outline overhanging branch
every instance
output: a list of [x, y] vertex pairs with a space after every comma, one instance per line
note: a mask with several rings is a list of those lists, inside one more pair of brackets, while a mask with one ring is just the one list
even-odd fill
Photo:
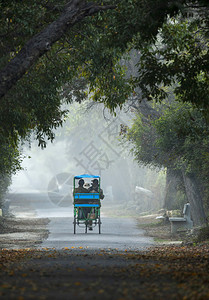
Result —
[[59, 18], [49, 25], [42, 31], [30, 39], [24, 46], [14, 59], [9, 62], [4, 69], [0, 71], [0, 99], [4, 96], [29, 69], [34, 63], [50, 49], [52, 45], [62, 37], [68, 29], [85, 18], [85, 17], [90, 16], [99, 12], [102, 11], [115, 8], [115, 6], [111, 5], [102, 6], [92, 2], [86, 3], [86, 0], [71, 0], [66, 6], [63, 12]]

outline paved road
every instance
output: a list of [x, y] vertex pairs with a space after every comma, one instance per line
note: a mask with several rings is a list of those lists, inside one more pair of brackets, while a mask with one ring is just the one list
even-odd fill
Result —
[[115, 219], [102, 216], [102, 233], [98, 235], [98, 227], [95, 227], [93, 231], [86, 234], [84, 232], [84, 228], [79, 228], [76, 235], [73, 234], [73, 217], [66, 218], [62, 218], [58, 217], [49, 219], [51, 220], [48, 226], [50, 233], [48, 239], [43, 242], [42, 247], [46, 247], [60, 249], [66, 247], [80, 247], [92, 249], [104, 248], [102, 249], [111, 248], [111, 249], [116, 248], [119, 250], [132, 249], [130, 250], [142, 249], [145, 247], [149, 246], [153, 243], [152, 239], [144, 236], [142, 230], [137, 229], [135, 221], [131, 219], [121, 218]]
[[[24, 205], [29, 207], [25, 211], [26, 217], [30, 217], [33, 212], [36, 217], [51, 219], [48, 225], [49, 234], [48, 239], [44, 241], [40, 248], [44, 247], [49, 248], [61, 249], [65, 247], [76, 247], [74, 248], [82, 247], [96, 250], [99, 249], [103, 249], [134, 250], [140, 250], [150, 246], [153, 244], [152, 238], [145, 237], [143, 230], [138, 229], [137, 226], [136, 220], [129, 218], [110, 218], [102, 214], [101, 215], [102, 225], [101, 229], [102, 233], [98, 235], [98, 225], [93, 231], [89, 231], [86, 235], [84, 227], [80, 228], [77, 228], [77, 232], [74, 236], [73, 229], [73, 207], [70, 203], [68, 207], [60, 207], [51, 202], [47, 195], [48, 194], [25, 194], [17, 195], [14, 196], [20, 208]], [[24, 210], [21, 216], [24, 217]]]
[[110, 218], [101, 214], [102, 225], [101, 230], [101, 234], [98, 234], [98, 226], [94, 227], [93, 231], [89, 231], [85, 235], [85, 227], [77, 227], [77, 232], [74, 236], [73, 229], [73, 206], [66, 208], [51, 208], [50, 210], [38, 209], [36, 210], [38, 217], [44, 217], [48, 216], [50, 220], [48, 227], [50, 233], [48, 239], [43, 242], [42, 247], [46, 247], [60, 249], [64, 247], [80, 247], [92, 249], [107, 248], [117, 248], [118, 250], [131, 249], [131, 250], [142, 249], [149, 246], [154, 243], [152, 239], [144, 236], [144, 232], [137, 228], [136, 220], [128, 218]]

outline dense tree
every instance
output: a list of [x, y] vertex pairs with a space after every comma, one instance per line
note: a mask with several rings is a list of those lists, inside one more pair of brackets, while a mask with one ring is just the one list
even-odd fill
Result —
[[[11, 49], [14, 56], [15, 56], [0, 73], [1, 88], [0, 89], [0, 97], [3, 97], [6, 93], [28, 70], [36, 61], [48, 51], [55, 42], [62, 38], [66, 31], [77, 23], [82, 21], [86, 16], [90, 16], [100, 11], [110, 8], [109, 6], [103, 6], [92, 3], [86, 3], [86, 1], [78, 1], [74, 0], [66, 4], [63, 12], [55, 21], [51, 23], [40, 32], [27, 41], [23, 47], [19, 49]], [[13, 31], [13, 27], [17, 25], [21, 21], [26, 28], [30, 20], [25, 19], [19, 20], [18, 16], [11, 15], [11, 17], [5, 14], [7, 24], [6, 27], [11, 31]], [[30, 11], [34, 17], [34, 14], [36, 19], [37, 17], [34, 12], [38, 13], [37, 9], [42, 9], [42, 16], [43, 14], [44, 6], [47, 7], [45, 3], [42, 5], [36, 1]], [[12, 2], [12, 8], [18, 11], [20, 8], [20, 16], [22, 8], [18, 3]], [[19, 28], [14, 30], [16, 34], [20, 32]], [[29, 6], [25, 8], [25, 14], [29, 10]], [[10, 23], [16, 23], [12, 26], [8, 26]], [[30, 27], [25, 29], [30, 32]], [[38, 18], [39, 20], [41, 12], [39, 13]], [[8, 14], [12, 13], [9, 9]], [[7, 3], [5, 8], [8, 8]], [[15, 51], [18, 54], [14, 55]]]
[[[97, 0], [92, 2], [73, 0], [69, 2], [62, 0], [58, 5], [54, 0], [48, 1], [34, 1], [32, 7], [30, 1], [25, 0], [20, 3], [16, 1], [0, 1], [1, 12], [1, 33], [2, 41], [0, 47], [1, 58], [0, 65], [0, 89], [2, 98], [1, 102], [3, 109], [2, 114], [8, 114], [7, 120], [13, 119], [13, 122], [8, 122], [5, 135], [9, 129], [15, 137], [14, 131], [24, 137], [28, 129], [35, 128], [41, 133], [37, 135], [42, 144], [44, 134], [53, 139], [52, 129], [61, 124], [62, 114], [60, 107], [61, 103], [58, 91], [66, 82], [70, 83], [78, 77], [84, 76], [90, 85], [90, 91], [94, 93], [94, 100], [101, 101], [113, 109], [118, 105], [122, 105], [126, 100], [131, 89], [127, 84], [118, 61], [127, 49], [133, 47], [144, 50], [144, 46], [152, 43], [169, 15], [171, 16], [185, 10], [184, 5], [187, 5], [187, 1], [180, 0], [175, 2], [163, 0], [157, 0], [103, 1], [102, 6]], [[205, 1], [194, 1], [196, 7]], [[4, 110], [9, 105], [9, 113]], [[207, 21], [204, 13], [202, 18]], [[197, 14], [201, 13], [196, 8]], [[140, 84], [136, 79], [135, 84]], [[49, 112], [46, 118], [46, 111]], [[191, 4], [190, 9], [194, 9]]]
[[[193, 219], [196, 225], [200, 225], [206, 223], [205, 209], [208, 209], [208, 156], [209, 134], [207, 124], [201, 113], [196, 109], [192, 108], [191, 104], [179, 104], [175, 103], [169, 104], [166, 110], [164, 106], [164, 108], [159, 118], [151, 119], [148, 124], [144, 123], [138, 114], [133, 125], [128, 134], [128, 138], [133, 144], [133, 152], [136, 158], [140, 163], [151, 166], [165, 167], [172, 171], [173, 175], [179, 176], [179, 171], [183, 182], [183, 190], [185, 191], [187, 198], [191, 205]], [[182, 182], [179, 186], [180, 189], [182, 186]]]
[[[167, 174], [172, 180], [172, 185], [176, 183], [175, 178], [181, 178], [182, 183], [179, 185], [187, 195], [187, 199], [191, 204], [193, 218], [196, 225], [203, 224], [206, 222], [205, 212], [204, 208], [208, 209], [208, 165], [208, 136], [207, 122], [209, 114], [208, 100], [208, 28], [206, 25], [209, 19], [203, 18], [206, 23], [200, 24], [199, 14], [196, 8], [200, 9], [196, 3], [195, 12], [197, 15], [186, 21], [180, 17], [169, 19], [162, 27], [157, 37], [154, 42], [143, 47], [139, 46], [140, 56], [138, 59], [138, 72], [134, 74], [133, 83], [141, 92], [134, 98], [141, 99], [160, 101], [166, 100], [159, 116], [150, 109], [144, 113], [144, 100], [137, 106], [141, 114], [136, 119], [129, 136], [134, 145], [133, 150], [137, 160], [141, 163], [152, 166], [163, 166], [167, 168]], [[174, 99], [186, 103], [182, 105], [173, 104]], [[200, 108], [200, 111], [193, 108], [187, 103], [192, 103], [193, 106]], [[170, 202], [165, 204], [168, 208]], [[172, 106], [168, 103], [173, 103]]]
[[[54, 136], [53, 130], [61, 125], [66, 112], [62, 105], [75, 99], [79, 101], [85, 97], [84, 92], [87, 85], [93, 100], [103, 102], [112, 110], [118, 106], [122, 106], [134, 88], [139, 87], [147, 99], [155, 97], [161, 99], [166, 95], [164, 85], [177, 84], [176, 93], [180, 101], [189, 101], [197, 105], [206, 111], [208, 107], [207, 89], [208, 79], [208, 2], [203, 0], [193, 1], [179, 0], [175, 1], [161, 0], [118, 0], [94, 1], [88, 2], [83, 0], [59, 1], [32, 1], [5, 1], [1, 0], [0, 5], [1, 12], [0, 45], [0, 94], [1, 98], [0, 119], [1, 137], [7, 145], [11, 145], [15, 153], [20, 138], [24, 139], [30, 135], [31, 131], [35, 131], [39, 144], [45, 147], [47, 139], [52, 140]], [[133, 48], [141, 52], [142, 56], [139, 66], [139, 77], [134, 80], [128, 81], [120, 61], [124, 54]], [[175, 28], [167, 20], [181, 12], [185, 14], [192, 11], [205, 22], [201, 25], [198, 18], [193, 18], [192, 22], [187, 25], [176, 24]], [[163, 42], [168, 47], [156, 53], [156, 46], [159, 41], [159, 28]], [[180, 49], [176, 49], [176, 42], [183, 45]], [[160, 64], [162, 56], [164, 63]], [[188, 30], [193, 30], [191, 35]], [[175, 37], [170, 39], [166, 36]], [[156, 56], [161, 59], [156, 60]]]
[[199, 26], [198, 22], [187, 22], [172, 18], [168, 23], [163, 26], [156, 41], [152, 46], [146, 47], [141, 51], [141, 56], [139, 64], [139, 73], [135, 80], [135, 84], [139, 85], [142, 92], [142, 96], [148, 99], [162, 100], [169, 96], [170, 91], [169, 86], [173, 88], [176, 99], [185, 102], [190, 102], [194, 105], [201, 108], [207, 114], [209, 111], [209, 63], [209, 39], [205, 35], [204, 29]]
[[[123, 76], [124, 74], [117, 62], [135, 33], [145, 26], [141, 20], [137, 26], [139, 18], [144, 13], [137, 1], [110, 1], [103, 1], [103, 5], [96, 1], [89, 1], [73, 0], [69, 2], [65, 0], [57, 2], [53, 0], [47, 1], [25, 1], [0, 1], [1, 14], [0, 18], [1, 22], [0, 35], [1, 39], [0, 48], [0, 85], [1, 103], [0, 112], [1, 144], [8, 146], [8, 153], [16, 153], [19, 139], [26, 139], [33, 130], [40, 145], [45, 148], [47, 139], [52, 140], [54, 136], [53, 130], [62, 124], [66, 111], [61, 104], [76, 100], [81, 101], [85, 96], [84, 91], [88, 82], [91, 91], [96, 90], [94, 99], [103, 101], [113, 108], [122, 103], [128, 98], [129, 88]], [[4, 161], [8, 173], [15, 169], [6, 163], [4, 147], [0, 151], [2, 165]], [[157, 31], [158, 17], [153, 27]], [[108, 9], [112, 9], [109, 15], [103, 12]], [[2, 168], [1, 178], [6, 176]], [[16, 157], [14, 154], [14, 162], [13, 166], [16, 166]], [[152, 7], [156, 6], [153, 0]], [[127, 21], [131, 17], [131, 22]]]
[[12, 146], [12, 141], [8, 139], [7, 140], [3, 139], [1, 139], [0, 148], [0, 153], [1, 157], [0, 162], [0, 208], [2, 208], [4, 203], [3, 199], [6, 193], [11, 182], [11, 177], [14, 172], [21, 169], [21, 164], [23, 157], [18, 150], [13, 144]]

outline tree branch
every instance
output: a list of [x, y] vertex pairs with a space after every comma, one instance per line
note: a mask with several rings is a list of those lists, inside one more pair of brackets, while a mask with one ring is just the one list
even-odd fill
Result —
[[53, 22], [49, 25], [42, 31], [30, 39], [16, 56], [16, 57], [9, 62], [4, 69], [0, 71], [0, 99], [4, 96], [28, 70], [34, 63], [50, 49], [52, 45], [62, 37], [68, 29], [72, 27], [77, 23], [83, 20], [85, 17], [90, 16], [99, 12], [102, 11], [115, 8], [116, 7], [112, 5], [102, 6], [92, 2], [86, 3], [86, 0], [71, 0], [66, 6], [63, 12], [58, 19]]

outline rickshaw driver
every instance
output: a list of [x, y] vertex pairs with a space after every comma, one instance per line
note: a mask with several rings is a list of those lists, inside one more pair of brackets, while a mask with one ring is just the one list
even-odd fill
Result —
[[104, 198], [103, 189], [102, 191], [101, 187], [99, 192], [99, 186], [98, 181], [97, 179], [93, 179], [92, 181], [92, 185], [91, 186], [88, 190], [88, 192], [95, 193], [99, 193], [100, 191], [99, 197], [103, 200]]
[[[97, 179], [93, 179], [92, 181], [92, 185], [89, 187], [88, 192], [93, 193], [99, 193], [99, 184]], [[100, 187], [100, 193], [99, 195], [100, 199], [104, 199], [104, 196], [103, 191]], [[90, 227], [89, 226], [89, 230], [93, 230], [92, 227], [92, 222], [90, 219], [89, 223]]]

